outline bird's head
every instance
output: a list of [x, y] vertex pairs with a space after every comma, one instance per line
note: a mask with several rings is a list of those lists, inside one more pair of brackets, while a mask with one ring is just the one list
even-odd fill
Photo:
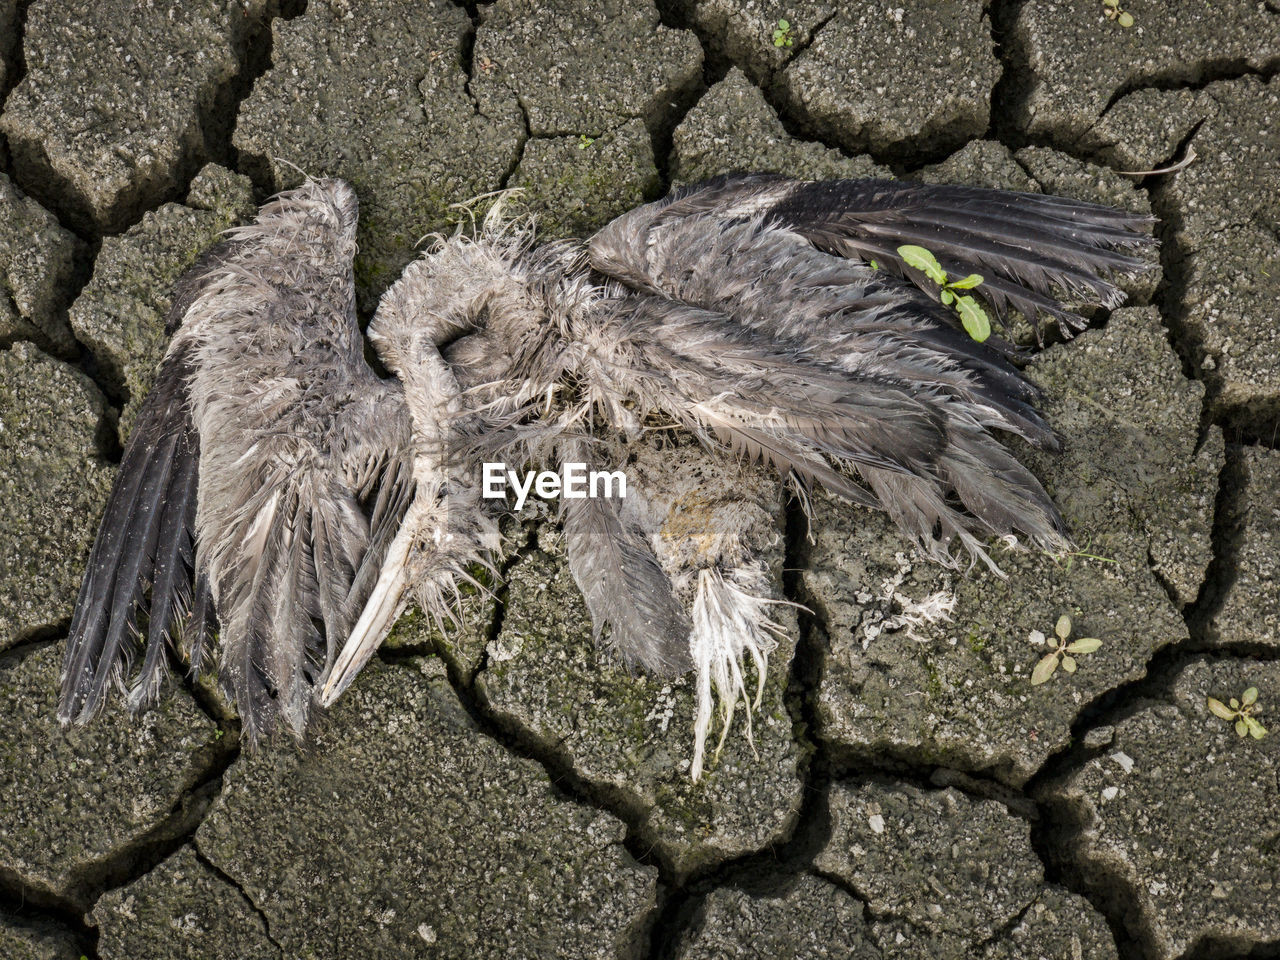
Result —
[[404, 270], [403, 274], [383, 295], [367, 333], [385, 364], [403, 378], [415, 375], [414, 367], [424, 355], [444, 350], [451, 342], [477, 329], [495, 291], [501, 286], [500, 266], [482, 246], [457, 237], [438, 243]]

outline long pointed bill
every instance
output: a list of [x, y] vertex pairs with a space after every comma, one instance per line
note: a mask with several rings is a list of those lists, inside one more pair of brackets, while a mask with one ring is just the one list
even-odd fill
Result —
[[408, 576], [405, 563], [409, 539], [402, 530], [389, 551], [377, 582], [358, 620], [336, 660], [321, 693], [320, 704], [327, 708], [346, 690], [386, 637], [403, 607], [403, 597], [408, 584]]

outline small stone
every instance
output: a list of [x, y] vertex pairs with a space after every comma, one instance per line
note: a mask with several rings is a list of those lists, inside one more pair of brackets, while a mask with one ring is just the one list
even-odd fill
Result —
[[1087, 749], [1094, 750], [1102, 749], [1112, 744], [1115, 732], [1114, 726], [1105, 725], [1098, 727], [1092, 728], [1086, 732], [1083, 738], [1083, 744]]

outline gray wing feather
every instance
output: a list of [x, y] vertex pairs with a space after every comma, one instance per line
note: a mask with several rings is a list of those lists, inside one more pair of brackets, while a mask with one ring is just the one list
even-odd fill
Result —
[[[930, 247], [954, 275], [981, 271], [988, 280], [978, 288], [999, 312], [1009, 305], [1034, 317], [1041, 311], [1070, 324], [1078, 320], [1051, 295], [1056, 289], [1114, 306], [1121, 294], [1103, 273], [1134, 273], [1148, 265], [1130, 253], [1151, 245], [1146, 219], [1091, 204], [1006, 192], [869, 181], [799, 183], [769, 174], [719, 178], [623, 215], [590, 240], [591, 266], [630, 287], [598, 342], [626, 341], [630, 393], [689, 427], [706, 431], [750, 459], [763, 460], [805, 482], [819, 481], [839, 496], [880, 505], [929, 555], [948, 563], [955, 538], [985, 560], [977, 535], [1023, 534], [1045, 550], [1065, 547], [1062, 520], [1038, 482], [990, 434], [991, 429], [1013, 432], [1041, 447], [1056, 448], [1056, 439], [1032, 406], [1038, 393], [996, 348], [973, 342], [936, 301], [936, 289], [901, 262], [895, 247], [909, 241]], [[681, 306], [707, 312], [705, 317], [681, 312]], [[862, 261], [879, 258], [879, 272]]]
[[903, 262], [896, 249], [902, 244], [917, 244], [932, 250], [951, 275], [982, 274], [988, 281], [976, 290], [1000, 316], [1013, 307], [1033, 322], [1045, 313], [1067, 328], [1079, 328], [1084, 322], [1050, 295], [1056, 290], [1110, 307], [1119, 304], [1123, 295], [1104, 274], [1132, 275], [1152, 268], [1150, 261], [1134, 254], [1152, 246], [1151, 219], [1109, 207], [1062, 198], [970, 187], [873, 180], [798, 182], [771, 175], [725, 176], [677, 191], [664, 200], [629, 213], [602, 230], [591, 242], [592, 265], [625, 281], [660, 288], [663, 284], [642, 261], [654, 234], [673, 229], [695, 229], [705, 237], [718, 225], [756, 215], [807, 240], [820, 250], [841, 256], [880, 261], [881, 268], [906, 278], [932, 296], [936, 285]]
[[[566, 540], [569, 567], [592, 616], [594, 637], [599, 643], [605, 627], [609, 626], [609, 646], [623, 661], [657, 675], [678, 675], [692, 666], [687, 646], [692, 624], [683, 606], [675, 599], [670, 582], [648, 544], [644, 542], [636, 530], [623, 523], [611, 499], [603, 498], [562, 499], [561, 520]], [[571, 444], [568, 459], [584, 461], [581, 444]]]

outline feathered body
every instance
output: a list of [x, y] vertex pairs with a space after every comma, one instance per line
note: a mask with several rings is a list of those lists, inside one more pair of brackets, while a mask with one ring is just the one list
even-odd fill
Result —
[[165, 673], [165, 638], [182, 632], [192, 670], [200, 669], [210, 606], [218, 612], [221, 682], [236, 704], [251, 742], [271, 733], [280, 722], [299, 737], [307, 726], [313, 695], [363, 606], [411, 492], [407, 453], [410, 425], [399, 384], [382, 382], [366, 364], [355, 314], [352, 269], [357, 208], [354, 192], [341, 181], [311, 181], [263, 206], [254, 224], [236, 229], [189, 274], [177, 292], [170, 322], [173, 339], [130, 441], [98, 536], [72, 625], [63, 675], [60, 715], [64, 721], [88, 719], [101, 705], [109, 686], [122, 684], [135, 654], [134, 619], [139, 609], [149, 609], [151, 644], [130, 696], [135, 709], [153, 701]]
[[[442, 625], [459, 618], [459, 586], [495, 560], [500, 502], [480, 498], [482, 462], [629, 471], [629, 499], [563, 499], [560, 510], [570, 565], [600, 639], [627, 664], [664, 675], [696, 670], [697, 710], [693, 776], [701, 774], [715, 697], [726, 729], [738, 702], [750, 701], [749, 662], [761, 687], [782, 604], [764, 557], [780, 538], [776, 515], [783, 485], [806, 507], [815, 484], [851, 502], [884, 509], [928, 558], [953, 567], [991, 560], [991, 540], [1056, 552], [1069, 546], [1060, 516], [1040, 484], [998, 440], [1005, 433], [1050, 449], [1057, 441], [1033, 407], [1038, 394], [1010, 361], [1018, 351], [996, 337], [977, 344], [939, 299], [939, 287], [898, 251], [905, 243], [928, 248], [950, 276], [982, 275], [974, 293], [1002, 318], [1011, 307], [1034, 322], [1047, 315], [1068, 333], [1084, 324], [1058, 297], [1116, 306], [1123, 296], [1108, 276], [1144, 270], [1148, 220], [1108, 208], [1038, 195], [883, 181], [802, 182], [760, 174], [716, 178], [625, 214], [587, 240], [536, 245], [530, 222], [503, 219], [499, 202], [476, 234], [441, 239], [383, 295], [368, 336], [399, 384], [383, 383], [365, 365], [353, 308], [354, 194], [340, 181], [313, 181], [276, 199], [200, 262], [175, 293], [171, 347], [125, 454], [73, 619], [59, 716], [85, 720], [133, 664], [135, 614], [149, 608], [152, 640], [131, 698], [135, 708], [154, 698], [173, 641], [197, 668], [212, 608], [221, 627], [221, 673], [253, 741], [282, 724], [301, 736], [314, 700], [330, 704], [354, 678], [411, 601]], [[650, 434], [685, 438], [659, 448]]]
[[[977, 344], [938, 300], [938, 288], [897, 252], [902, 244], [926, 245], [952, 276], [983, 275], [977, 291], [1001, 317], [1008, 307], [1053, 318], [1068, 332], [1084, 323], [1055, 298], [1057, 294], [1115, 306], [1123, 294], [1105, 275], [1145, 269], [1133, 252], [1151, 243], [1144, 219], [1100, 206], [1035, 195], [880, 181], [802, 183], [769, 174], [718, 178], [623, 215], [587, 241], [535, 246], [530, 226], [492, 212], [478, 236], [442, 239], [387, 292], [368, 333], [403, 381], [415, 424], [450, 424], [431, 461], [452, 463], [457, 491], [470, 491], [465, 524], [451, 519], [455, 563], [486, 556], [484, 504], [474, 499], [480, 462], [604, 465], [626, 443], [644, 485], [669, 486], [660, 458], [642, 442], [646, 430], [677, 428], [738, 461], [773, 468], [805, 505], [814, 483], [845, 499], [886, 510], [927, 557], [952, 567], [979, 559], [998, 572], [986, 545], [993, 538], [1056, 552], [1069, 546], [1061, 519], [1041, 485], [996, 439], [1003, 432], [1052, 449], [1057, 441], [1033, 407], [1037, 392], [1009, 361], [1016, 350], [998, 339]], [[776, 626], [761, 564], [761, 516], [748, 500], [708, 501], [719, 477], [689, 501], [679, 524], [603, 500], [564, 500], [561, 511], [571, 567], [597, 628], [626, 662], [667, 674], [695, 665], [700, 700], [694, 775], [700, 773], [713, 684], [726, 722], [745, 690], [743, 658], [753, 658], [761, 677]], [[420, 598], [440, 616], [443, 565], [383, 570], [387, 598], [342, 655], [358, 665], [372, 653], [415, 585], [428, 584]], [[413, 507], [408, 520], [424, 531], [401, 535], [422, 542], [440, 540], [440, 505]], [[331, 682], [326, 703], [342, 690]]]

